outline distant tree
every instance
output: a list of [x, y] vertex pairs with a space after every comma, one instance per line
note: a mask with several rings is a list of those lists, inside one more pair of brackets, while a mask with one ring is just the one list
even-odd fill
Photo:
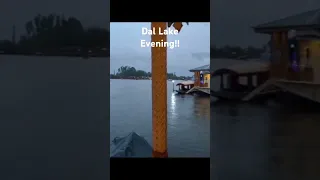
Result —
[[227, 46], [219, 47], [213, 46], [212, 45], [210, 54], [211, 58], [238, 58], [242, 57], [253, 58], [259, 58], [262, 53], [264, 52], [264, 48], [258, 48], [251, 46], [249, 46], [245, 48], [239, 46], [235, 46], [225, 45]]
[[33, 19], [26, 22], [25, 24], [26, 34], [21, 36], [19, 44], [24, 49], [28, 48], [31, 49], [53, 49], [58, 50], [65, 47], [75, 46], [87, 49], [96, 47], [105, 48], [109, 48], [109, 40], [110, 32], [105, 29], [97, 27], [92, 27], [85, 29], [82, 24], [78, 19], [74, 17], [70, 17], [66, 18], [63, 14], [59, 15], [52, 13], [44, 17], [38, 13]]
[[[151, 77], [151, 72], [146, 72], [142, 70], [137, 70], [133, 67], [129, 66], [122, 66], [117, 69], [117, 73], [111, 75], [111, 78], [130, 78], [128, 77], [142, 78]], [[167, 75], [168, 79], [174, 79], [178, 80], [191, 79], [191, 77], [180, 76], [176, 76], [175, 73], [168, 73]]]

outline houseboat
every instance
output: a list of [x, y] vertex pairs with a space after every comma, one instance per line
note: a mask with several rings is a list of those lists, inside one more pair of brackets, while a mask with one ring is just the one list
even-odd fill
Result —
[[240, 100], [255, 89], [264, 83], [268, 79], [269, 71], [269, 64], [267, 63], [256, 61], [243, 61], [239, 60], [238, 64], [228, 67], [215, 70], [212, 74], [212, 78], [220, 77], [220, 85], [218, 90], [211, 89], [211, 96], [215, 97], [219, 99], [234, 100]]
[[[263, 69], [260, 82], [256, 88], [248, 84], [248, 86], [244, 88], [235, 84], [231, 85], [234, 89], [240, 89], [244, 94], [238, 96], [244, 101], [249, 101], [262, 94], [269, 89], [273, 88], [308, 99], [315, 102], [320, 102], [320, 21], [320, 9], [310, 11], [298, 14], [263, 24], [253, 27], [255, 32], [270, 35], [271, 54], [268, 66], [268, 69]], [[213, 75], [218, 74], [219, 71], [215, 71]], [[237, 73], [236, 77], [239, 77], [241, 73]], [[225, 74], [227, 71], [223, 73], [221, 69], [220, 74]], [[229, 74], [236, 74], [229, 71]], [[236, 80], [230, 80], [230, 82], [234, 82]], [[264, 73], [268, 72], [268, 76]], [[238, 86], [235, 88], [232, 86]]]
[[185, 94], [191, 89], [194, 87], [194, 81], [184, 81], [179, 83], [178, 83], [175, 85], [179, 87], [179, 88], [178, 90], [174, 90], [178, 93], [176, 94]]
[[271, 38], [271, 51], [272, 55], [270, 63], [270, 69], [269, 80], [265, 84], [265, 85], [258, 89], [250, 95], [244, 98], [244, 100], [249, 100], [253, 98], [263, 90], [272, 86], [280, 88], [284, 91], [289, 92], [296, 95], [320, 103], [320, 30], [319, 32], [320, 25], [320, 9], [310, 11], [298, 14], [263, 24], [254, 27], [254, 31], [258, 33], [268, 34]]
[[210, 65], [206, 65], [199, 67], [189, 70], [189, 71], [194, 73], [194, 87], [187, 92], [188, 93], [197, 94], [199, 95], [210, 96]]

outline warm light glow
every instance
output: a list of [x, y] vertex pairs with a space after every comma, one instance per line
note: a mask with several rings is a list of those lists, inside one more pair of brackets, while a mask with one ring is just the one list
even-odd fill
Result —
[[210, 79], [211, 75], [209, 74], [205, 74], [204, 77], [204, 82], [206, 83], [206, 87], [210, 87]]
[[171, 113], [175, 115], [176, 114], [175, 110], [176, 112], [176, 98], [175, 94], [172, 94], [171, 97], [171, 106], [170, 104]]
[[204, 79], [210, 80], [210, 74], [205, 74], [204, 77]]

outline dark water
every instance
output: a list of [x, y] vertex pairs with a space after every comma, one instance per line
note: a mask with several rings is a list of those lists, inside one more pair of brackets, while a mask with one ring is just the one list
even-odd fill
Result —
[[[185, 96], [175, 96], [172, 92], [172, 82], [168, 81], [168, 85], [167, 89], [168, 93], [168, 147], [169, 156], [174, 157], [209, 157], [210, 151], [210, 98], [199, 98], [187, 95]], [[133, 131], [146, 138], [149, 143], [152, 144], [152, 101], [151, 80], [111, 80], [110, 85], [110, 101], [111, 105], [110, 110], [110, 138], [112, 139], [117, 136], [123, 136]]]
[[[212, 179], [231, 180], [262, 180], [267, 179], [273, 180], [277, 179], [286, 180], [313, 180], [320, 179], [320, 104], [302, 104], [291, 99], [289, 99], [281, 104], [270, 101], [263, 104], [227, 103], [218, 102], [211, 104], [211, 158], [213, 169], [211, 174]], [[216, 84], [218, 86], [217, 82], [211, 82]]]
[[0, 56], [0, 171], [0, 179], [7, 180], [40, 180], [45, 179], [50, 180], [79, 179], [108, 179], [106, 168], [109, 161], [108, 154], [109, 149], [108, 138], [108, 91], [108, 69], [106, 59], [96, 59], [82, 60], [78, 58], [5, 56]]

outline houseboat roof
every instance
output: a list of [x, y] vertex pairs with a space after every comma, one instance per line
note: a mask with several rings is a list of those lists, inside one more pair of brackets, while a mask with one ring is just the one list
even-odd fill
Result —
[[218, 69], [212, 73], [212, 76], [217, 76], [223, 74], [239, 74], [237, 75], [246, 74], [251, 74], [256, 73], [265, 72], [269, 71], [269, 63], [256, 61], [247, 61], [245, 62], [244, 62], [224, 68]]
[[184, 86], [189, 85], [193, 85], [194, 83], [194, 81], [182, 81], [184, 82], [177, 83], [176, 86], [182, 85], [186, 85]]
[[190, 72], [203, 71], [210, 71], [210, 64], [202, 66], [189, 70]]
[[293, 29], [307, 27], [320, 27], [320, 9], [315, 9], [317, 10], [313, 10], [297, 14], [290, 16], [277, 20], [258, 25], [254, 27], [253, 27], [256, 32], [263, 32], [267, 30], [282, 29]]

